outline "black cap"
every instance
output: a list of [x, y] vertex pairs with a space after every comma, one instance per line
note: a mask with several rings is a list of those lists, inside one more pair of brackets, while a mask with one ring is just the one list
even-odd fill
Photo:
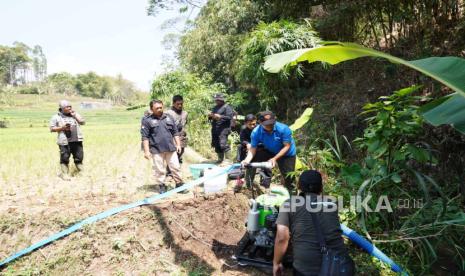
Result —
[[252, 114], [247, 114], [245, 117], [245, 122], [247, 122], [251, 121], [256, 120], [256, 116]]
[[303, 192], [317, 193], [318, 195], [322, 190], [322, 179], [321, 175], [318, 171], [314, 170], [306, 170], [300, 175], [299, 182], [299, 189]]
[[218, 93], [213, 96], [214, 100], [225, 101], [225, 97], [222, 93]]
[[265, 126], [274, 124], [276, 121], [274, 113], [270, 111], [265, 111], [260, 113], [258, 119], [260, 123], [260, 124]]

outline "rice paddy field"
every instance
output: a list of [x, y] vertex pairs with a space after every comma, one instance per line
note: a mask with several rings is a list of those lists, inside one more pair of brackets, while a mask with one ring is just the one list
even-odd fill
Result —
[[[2, 107], [0, 114], [0, 120], [6, 121], [7, 128], [0, 129], [0, 176], [0, 195], [24, 196], [33, 192], [36, 197], [44, 196], [48, 192], [63, 189], [63, 193], [70, 191], [57, 180], [57, 175], [59, 171], [59, 154], [56, 142], [56, 134], [49, 131], [48, 126], [51, 116], [57, 112], [57, 105], [58, 99], [23, 95], [27, 97], [19, 97], [14, 107]], [[127, 179], [136, 177], [137, 173], [146, 171], [147, 165], [139, 154], [140, 145], [139, 124], [141, 116], [141, 110], [127, 111], [123, 108], [116, 108], [109, 110], [79, 110], [79, 102], [87, 99], [70, 98], [75, 110], [85, 117], [87, 123], [83, 127], [84, 137], [84, 161], [86, 173], [82, 176], [92, 183], [100, 183], [99, 187], [81, 187], [83, 192], [87, 188], [94, 190], [98, 188], [103, 190], [117, 188], [112, 186], [117, 184], [106, 183], [106, 179], [123, 178]], [[137, 180], [148, 180], [137, 175]]]

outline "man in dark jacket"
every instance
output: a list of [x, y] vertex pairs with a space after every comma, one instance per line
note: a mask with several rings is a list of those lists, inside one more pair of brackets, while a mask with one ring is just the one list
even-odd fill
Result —
[[209, 120], [211, 120], [212, 130], [211, 128], [212, 140], [212, 147], [214, 147], [218, 157], [218, 163], [222, 163], [225, 159], [228, 160], [230, 159], [230, 147], [228, 141], [228, 137], [231, 132], [231, 123], [233, 119], [234, 113], [232, 107], [225, 103], [225, 98], [223, 94], [219, 93], [213, 96], [216, 104], [212, 111], [208, 116]]
[[281, 262], [288, 248], [289, 240], [292, 244], [294, 276], [319, 275], [322, 261], [322, 254], [315, 226], [313, 222], [312, 215], [317, 216], [321, 231], [326, 244], [327, 249], [335, 252], [339, 257], [340, 263], [345, 268], [344, 272], [339, 273], [338, 275], [347, 276], [354, 274], [354, 264], [348, 253], [342, 237], [342, 233], [336, 204], [325, 199], [321, 196], [322, 190], [322, 180], [321, 175], [318, 171], [312, 170], [307, 170], [302, 173], [299, 180], [299, 189], [301, 192], [299, 196], [293, 196], [281, 206], [276, 223], [277, 225], [277, 232], [275, 241], [273, 265], [273, 275], [282, 275], [282, 267]]
[[160, 193], [164, 193], [166, 190], [166, 186], [164, 182], [166, 177], [166, 166], [168, 166], [170, 170], [177, 187], [183, 185], [181, 174], [180, 166], [177, 154], [181, 152], [181, 143], [177, 126], [174, 119], [170, 115], [163, 113], [163, 103], [158, 100], [152, 100], [150, 103], [150, 108], [153, 113], [149, 116], [145, 116], [142, 121], [141, 131], [144, 153], [144, 157], [149, 160], [152, 159], [155, 178], [160, 189]]

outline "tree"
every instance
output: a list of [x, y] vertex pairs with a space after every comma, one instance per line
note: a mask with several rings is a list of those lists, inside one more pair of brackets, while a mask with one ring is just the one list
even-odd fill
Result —
[[45, 78], [47, 74], [47, 60], [45, 54], [44, 54], [41, 46], [39, 45], [35, 45], [32, 51], [32, 63], [35, 79], [37, 81], [43, 81]]
[[40, 45], [35, 45], [32, 49], [27, 45], [21, 42], [14, 42], [12, 47], [0, 45], [0, 82], [13, 85], [24, 84], [34, 81], [43, 81], [47, 74], [47, 59]]
[[79, 92], [76, 88], [76, 84], [77, 80], [76, 77], [69, 73], [65, 72], [61, 72], [59, 73], [55, 73], [48, 76], [47, 81], [47, 82], [49, 86], [48, 93], [51, 94], [60, 94], [71, 95], [76, 94]]
[[287, 110], [287, 100], [280, 95], [287, 95], [287, 98], [293, 98], [293, 90], [288, 87], [299, 86], [298, 76], [303, 74], [299, 67], [294, 70], [285, 71], [279, 78], [270, 74], [263, 69], [263, 65], [265, 56], [290, 49], [309, 48], [317, 46], [320, 40], [308, 21], [303, 24], [292, 22], [285, 20], [269, 23], [269, 24], [262, 22], [249, 34], [240, 47], [240, 52], [235, 62], [235, 77], [238, 82], [241, 89], [255, 93], [262, 107], [275, 108], [274, 104], [279, 98], [281, 109]]
[[30, 48], [23, 43], [15, 42], [13, 47], [3, 46], [0, 45], [0, 72], [1, 82], [8, 84], [15, 85], [22, 82], [24, 83], [26, 80], [26, 74], [29, 67], [29, 63], [31, 60], [28, 54]]
[[117, 78], [111, 77], [105, 77], [106, 81], [110, 84], [110, 89], [106, 92], [105, 97], [106, 98], [117, 104], [125, 104], [129, 103], [131, 99], [135, 97], [137, 93], [137, 89], [135, 88], [133, 83], [123, 78], [124, 77], [120, 74], [115, 77]]
[[180, 11], [184, 11], [190, 7], [191, 8], [201, 8], [205, 2], [205, 0], [149, 0], [148, 2], [147, 13], [149, 15], [155, 16], [161, 10], [168, 10], [172, 9], [176, 7], [181, 7]]
[[93, 72], [89, 72], [85, 74], [78, 74], [76, 77], [76, 88], [81, 95], [91, 97], [100, 98], [104, 98], [110, 91], [110, 87], [111, 85], [109, 81], [103, 77], [100, 76]]
[[249, 0], [220, 0], [216, 1], [209, 1], [202, 9], [198, 17], [193, 24], [193, 29], [187, 32], [181, 39], [179, 53], [182, 64], [190, 71], [201, 75], [212, 75], [214, 81], [222, 82], [231, 87], [235, 87], [235, 83], [233, 69], [233, 65], [239, 54], [240, 46], [247, 32], [251, 30], [259, 21], [260, 17], [259, 7]]

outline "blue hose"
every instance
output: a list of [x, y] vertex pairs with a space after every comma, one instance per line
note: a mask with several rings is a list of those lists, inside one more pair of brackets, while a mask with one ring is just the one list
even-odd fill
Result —
[[392, 271], [399, 273], [403, 272], [406, 274], [403, 269], [374, 245], [353, 230], [349, 228], [343, 224], [341, 224], [341, 228], [345, 236], [346, 236], [353, 242], [362, 248], [370, 254], [390, 266]]
[[118, 213], [140, 206], [151, 204], [157, 201], [171, 196], [177, 194], [177, 193], [194, 187], [201, 184], [207, 180], [212, 179], [227, 172], [239, 166], [237, 163], [207, 176], [195, 180], [185, 184], [177, 188], [170, 190], [165, 193], [156, 195], [139, 201], [114, 208], [98, 214], [83, 220], [60, 232], [53, 235], [34, 244], [29, 247], [18, 252], [3, 260], [0, 264], [0, 268], [5, 265], [39, 248], [51, 243], [72, 233], [78, 230], [84, 226], [98, 221]]

